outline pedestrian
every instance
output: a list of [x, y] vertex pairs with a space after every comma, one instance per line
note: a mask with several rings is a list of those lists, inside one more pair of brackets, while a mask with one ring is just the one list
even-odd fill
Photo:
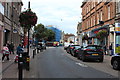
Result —
[[14, 55], [14, 46], [13, 41], [10, 45], [12, 55], [13, 53]]
[[105, 56], [106, 54], [106, 45], [103, 46], [104, 52]]
[[10, 53], [8, 48], [6, 43], [5, 45], [4, 43], [2, 53], [3, 53], [2, 58], [2, 62], [4, 62], [4, 59], [6, 56], [7, 60], [11, 61], [9, 59], [9, 53]]
[[17, 48], [17, 55], [19, 55], [22, 51], [23, 53], [23, 49], [21, 44], [19, 44]]
[[110, 56], [113, 55], [112, 46], [112, 42], [109, 47], [110, 52]]
[[9, 41], [7, 41], [7, 46], [9, 50], [9, 51], [11, 55], [11, 47]]

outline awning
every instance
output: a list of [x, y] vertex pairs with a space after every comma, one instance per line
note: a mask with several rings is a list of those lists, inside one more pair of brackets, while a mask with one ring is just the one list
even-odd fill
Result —
[[92, 32], [102, 30], [100, 29], [105, 29], [109, 31], [109, 24], [105, 25], [104, 25], [98, 28], [92, 30]]
[[90, 35], [90, 37], [95, 37], [96, 35], [96, 33], [94, 32], [96, 32], [103, 29], [107, 30], [109, 34], [109, 24], [105, 25], [104, 25], [98, 28], [91, 30]]

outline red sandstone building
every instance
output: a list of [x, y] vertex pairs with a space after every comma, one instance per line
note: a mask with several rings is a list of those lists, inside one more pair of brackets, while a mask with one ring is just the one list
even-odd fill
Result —
[[[114, 31], [116, 34], [115, 29], [115, 24], [118, 23], [119, 23], [120, 17], [119, 19], [116, 15], [120, 14], [120, 12], [119, 8], [120, 6], [118, 8], [118, 3], [120, 3], [120, 2], [115, 2], [112, 0], [107, 1], [109, 2], [102, 2], [102, 0], [98, 0], [97, 2], [97, 0], [93, 1], [85, 0], [87, 1], [84, 1], [81, 7], [82, 9], [82, 32], [83, 36], [87, 34], [87, 38], [83, 40], [83, 45], [86, 44], [93, 44], [105, 46], [104, 45], [108, 48], [106, 49], [109, 49], [109, 45], [111, 44], [114, 45], [113, 47], [115, 46], [114, 42], [115, 42], [115, 36]], [[106, 30], [106, 35], [105, 33], [104, 38], [103, 40], [99, 39], [103, 37], [104, 36], [100, 36], [100, 38], [97, 37], [98, 33], [99, 32], [104, 30], [105, 32]], [[117, 21], [116, 19], [117, 17]]]

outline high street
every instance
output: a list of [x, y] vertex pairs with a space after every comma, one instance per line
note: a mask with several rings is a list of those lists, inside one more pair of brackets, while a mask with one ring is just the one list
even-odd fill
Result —
[[[30, 71], [23, 70], [23, 77], [26, 78], [114, 78], [118, 77], [118, 71], [112, 69], [112, 66], [110, 64], [110, 56], [105, 56], [104, 62], [102, 63], [93, 61], [83, 62], [74, 57], [67, 53], [63, 49], [63, 47], [50, 47], [45, 51], [41, 52], [36, 55], [34, 59], [31, 58]], [[4, 72], [3, 77], [4, 78], [17, 78], [18, 71], [17, 68], [17, 64], [13, 64]]]
[[103, 63], [95, 62], [83, 62], [74, 57], [69, 54], [68, 54], [64, 51], [62, 47], [49, 47], [51, 48], [47, 48], [47, 50], [41, 53], [36, 55], [34, 60], [33, 61], [31, 65], [34, 70], [29, 73], [29, 77], [27, 78], [109, 78], [118, 77], [118, 71], [113, 70], [110, 64], [110, 56], [105, 56], [105, 59]]

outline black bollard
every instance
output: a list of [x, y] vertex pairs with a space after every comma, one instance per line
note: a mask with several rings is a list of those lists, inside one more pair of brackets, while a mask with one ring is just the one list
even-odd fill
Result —
[[23, 80], [23, 65], [22, 54], [20, 54], [18, 58], [18, 67], [19, 71], [18, 76], [18, 80]]
[[19, 80], [23, 80], [23, 62], [18, 63], [20, 64], [19, 67]]
[[35, 55], [35, 48], [33, 51], [33, 59]]

